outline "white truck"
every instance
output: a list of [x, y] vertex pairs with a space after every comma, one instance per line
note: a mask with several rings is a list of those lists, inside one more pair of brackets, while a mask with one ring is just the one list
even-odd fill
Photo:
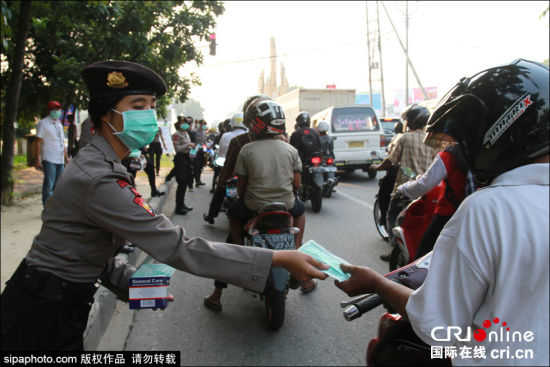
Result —
[[355, 104], [356, 92], [354, 89], [312, 89], [298, 88], [276, 98], [275, 100], [284, 110], [286, 121], [286, 130], [289, 135], [294, 131], [295, 120], [300, 111], [307, 111], [311, 116], [324, 109], [331, 106]]

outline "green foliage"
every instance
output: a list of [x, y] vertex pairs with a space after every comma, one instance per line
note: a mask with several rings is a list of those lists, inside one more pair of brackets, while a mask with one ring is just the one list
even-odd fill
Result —
[[18, 170], [22, 169], [27, 168], [27, 159], [26, 155], [16, 155], [14, 158], [14, 170]]
[[[193, 84], [200, 84], [198, 80], [181, 77], [177, 71], [188, 62], [194, 61], [200, 64], [203, 59], [201, 51], [196, 46], [196, 42], [205, 41], [215, 26], [215, 18], [224, 12], [222, 2], [213, 1], [34, 1], [32, 5], [31, 24], [25, 57], [24, 74], [17, 118], [20, 128], [34, 123], [34, 119], [45, 115], [45, 106], [49, 100], [56, 99], [64, 105], [75, 104], [78, 108], [86, 109], [88, 97], [85, 84], [80, 75], [82, 68], [93, 61], [102, 60], [127, 60], [141, 63], [158, 72], [166, 81], [169, 92], [157, 102], [159, 117], [166, 117], [166, 108], [171, 98], [184, 102]], [[10, 14], [18, 14], [19, 1], [2, 1], [2, 32], [1, 53], [3, 61], [12, 61], [15, 44], [13, 30], [17, 29], [17, 19]], [[6, 87], [11, 68], [8, 63], [8, 70], [2, 73], [2, 111], [4, 111]]]

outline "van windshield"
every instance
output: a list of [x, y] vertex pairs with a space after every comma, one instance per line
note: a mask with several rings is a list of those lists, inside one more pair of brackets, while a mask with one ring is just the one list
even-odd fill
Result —
[[332, 120], [332, 130], [334, 133], [353, 132], [359, 132], [376, 131], [380, 130], [379, 124], [374, 111], [370, 108], [364, 107], [345, 107], [343, 108], [334, 108]]

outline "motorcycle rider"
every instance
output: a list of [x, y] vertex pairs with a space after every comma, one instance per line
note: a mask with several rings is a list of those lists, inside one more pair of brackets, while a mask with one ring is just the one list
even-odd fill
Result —
[[[417, 259], [423, 256], [432, 250], [439, 234], [445, 225], [452, 216], [466, 196], [467, 191], [472, 192], [472, 188], [466, 190], [466, 186], [468, 169], [463, 155], [457, 143], [452, 142], [441, 152], [436, 157], [429, 168], [421, 177], [414, 181], [410, 181], [401, 185], [397, 188], [397, 192], [401, 195], [409, 198], [414, 199], [422, 196], [430, 191], [441, 182], [444, 187], [438, 199], [435, 209], [435, 214], [422, 237], [416, 255]], [[428, 132], [425, 142], [427, 144], [436, 139], [439, 141], [439, 137], [435, 136], [432, 132]]]
[[[426, 134], [424, 128], [430, 116], [429, 111], [424, 107], [416, 104], [412, 104], [402, 113], [402, 117], [406, 124], [406, 129], [411, 131], [396, 138], [395, 145], [384, 160], [380, 164], [372, 165], [371, 168], [377, 170], [383, 170], [387, 169], [392, 165], [400, 164], [401, 168], [407, 167], [413, 170], [416, 175], [422, 174], [427, 170], [437, 153], [437, 150], [423, 143]], [[392, 241], [394, 236], [392, 230], [395, 225], [397, 216], [401, 210], [400, 204], [403, 200], [407, 200], [395, 194], [398, 186], [410, 180], [400, 169], [397, 174], [387, 213], [387, 226], [390, 242]], [[383, 261], [388, 261], [390, 257], [391, 252], [380, 256]]]
[[[285, 122], [283, 108], [273, 101], [259, 98], [250, 103], [245, 113], [246, 119], [251, 121], [250, 132], [254, 140], [243, 146], [239, 153], [234, 172], [238, 175], [238, 182], [237, 187], [240, 198], [228, 209], [228, 214], [233, 242], [237, 244], [243, 244], [243, 227], [248, 220], [254, 217], [264, 205], [273, 202], [283, 202], [294, 219], [294, 225], [301, 229], [296, 236], [296, 248], [300, 247], [305, 225], [305, 206], [294, 194], [300, 185], [301, 162], [297, 150], [290, 145], [275, 137], [285, 131]], [[214, 293], [204, 300], [206, 306], [217, 311], [221, 310], [221, 304], [220, 300], [223, 287], [216, 287]], [[302, 285], [304, 293], [315, 289], [316, 281], [309, 281]]]
[[321, 151], [318, 131], [310, 127], [311, 117], [307, 111], [301, 111], [296, 118], [296, 129], [290, 137], [290, 144], [298, 150], [301, 161], [304, 166], [312, 154]]
[[[391, 165], [387, 170], [385, 176], [381, 179], [379, 184], [380, 188], [378, 192], [378, 197], [380, 212], [381, 213], [380, 220], [380, 224], [386, 226], [386, 217], [387, 211], [391, 197], [392, 192], [394, 187], [397, 174], [399, 167], [398, 165]], [[388, 145], [387, 150], [389, 155], [395, 145], [396, 141], [403, 132], [403, 123], [399, 121], [394, 124], [394, 132], [395, 134]]]
[[[226, 131], [225, 130], [224, 124], [225, 123], [221, 122], [218, 125], [218, 132], [214, 138], [213, 139], [213, 144], [219, 146], [221, 138]], [[212, 189], [211, 187], [210, 193], [214, 193], [216, 189], [216, 181], [221, 171], [222, 167], [215, 164], [214, 165], [214, 173], [212, 183]], [[219, 149], [218, 147], [218, 151], [219, 153]]]
[[[211, 201], [209, 208], [209, 212], [203, 214], [203, 219], [210, 224], [214, 224], [214, 220], [218, 215], [222, 206], [225, 194], [225, 184], [233, 175], [238, 155], [242, 147], [253, 140], [249, 130], [247, 133], [237, 135], [230, 141], [225, 158], [224, 165], [218, 177], [216, 190]], [[246, 116], [246, 110], [250, 103], [259, 98], [263, 100], [270, 100], [271, 98], [265, 95], [256, 95], [248, 98], [243, 105], [243, 125], [248, 129], [251, 123], [250, 116]], [[229, 121], [227, 125], [229, 127]], [[226, 125], [224, 121], [224, 126]]]
[[[342, 269], [352, 275], [347, 281], [335, 284], [350, 296], [366, 293], [378, 293], [403, 316], [407, 316], [416, 334], [429, 345], [436, 345], [484, 348], [486, 358], [473, 359], [458, 353], [454, 364], [500, 365], [504, 364], [549, 365], [548, 345], [549, 301], [549, 180], [549, 123], [550, 101], [548, 80], [550, 76], [548, 66], [519, 58], [510, 64], [484, 70], [469, 78], [464, 78], [442, 98], [429, 123], [429, 128], [444, 137], [448, 132], [457, 140], [478, 186], [484, 186], [466, 198], [443, 229], [435, 245], [428, 274], [422, 286], [415, 291], [390, 281], [369, 268], [341, 265]], [[447, 342], [432, 339], [432, 332], [439, 329], [444, 335], [434, 333], [440, 339], [446, 337], [450, 326], [464, 331], [469, 327], [477, 338], [459, 342], [456, 335], [449, 333], [451, 340]], [[528, 336], [510, 343], [501, 333], [513, 333]], [[520, 349], [533, 352], [528, 358], [513, 358]], [[486, 334], [500, 329], [501, 338], [485, 338]], [[502, 353], [493, 353], [507, 349], [511, 358], [504, 359]]]
[[323, 120], [318, 123], [316, 127], [319, 134], [319, 138], [320, 146], [322, 152], [324, 156], [329, 157], [334, 159], [334, 145], [332, 137], [328, 134], [329, 124]]

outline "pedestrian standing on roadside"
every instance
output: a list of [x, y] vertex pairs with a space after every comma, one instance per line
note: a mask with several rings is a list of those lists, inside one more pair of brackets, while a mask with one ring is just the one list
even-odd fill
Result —
[[193, 168], [189, 154], [190, 150], [194, 148], [195, 144], [191, 141], [188, 133], [189, 127], [188, 123], [185, 122], [181, 124], [176, 123], [176, 131], [172, 137], [174, 148], [176, 153], [174, 159], [174, 173], [177, 183], [176, 195], [175, 200], [176, 200], [175, 213], [179, 215], [185, 215], [194, 208], [185, 205], [185, 194], [190, 182], [192, 186], [193, 176]]
[[324, 279], [328, 276], [319, 270], [329, 268], [304, 253], [286, 250], [273, 251], [268, 249], [210, 242], [201, 238], [188, 238], [184, 228], [173, 225], [166, 216], [156, 214], [136, 189], [133, 178], [121, 163], [122, 159], [151, 142], [158, 128], [155, 110], [157, 97], [166, 94], [166, 83], [156, 72], [140, 64], [124, 61], [99, 61], [86, 66], [82, 73], [90, 94], [88, 109], [97, 132], [68, 167], [42, 214], [42, 228], [33, 241], [32, 247], [6, 285], [1, 297], [1, 347], [2, 351], [19, 350], [83, 350], [83, 338], [98, 278], [122, 299], [128, 300], [129, 279], [136, 269], [112, 256], [118, 248], [128, 240], [149, 254], [158, 261], [198, 276], [219, 279], [256, 292], [264, 291], [271, 266], [283, 267], [303, 282], [313, 278]]
[[38, 123], [37, 128], [35, 156], [35, 168], [44, 172], [44, 178], [42, 190], [42, 199], [43, 205], [45, 208], [47, 199], [53, 194], [57, 182], [63, 171], [65, 166], [69, 161], [64, 141], [63, 127], [60, 120], [61, 112], [61, 104], [57, 101], [50, 101], [47, 106], [48, 116], [42, 119]]
[[78, 141], [78, 136], [77, 127], [74, 121], [75, 116], [73, 115], [75, 114], [71, 114], [67, 115], [67, 117], [68, 122], [69, 120], [68, 135], [68, 146], [67, 151], [70, 158], [72, 158], [76, 155], [77, 151]]
[[[163, 151], [163, 146], [166, 151], [167, 147], [162, 134], [162, 130], [159, 128], [155, 137], [149, 146], [148, 151], [150, 160], [153, 165], [153, 171], [156, 171], [156, 175], [159, 176], [160, 168], [160, 164]], [[161, 144], [162, 141], [162, 146]]]
[[93, 125], [90, 117], [88, 117], [82, 122], [81, 127], [81, 129], [80, 138], [78, 142], [78, 150], [79, 150], [87, 144], [90, 140], [93, 134], [95, 133]]

